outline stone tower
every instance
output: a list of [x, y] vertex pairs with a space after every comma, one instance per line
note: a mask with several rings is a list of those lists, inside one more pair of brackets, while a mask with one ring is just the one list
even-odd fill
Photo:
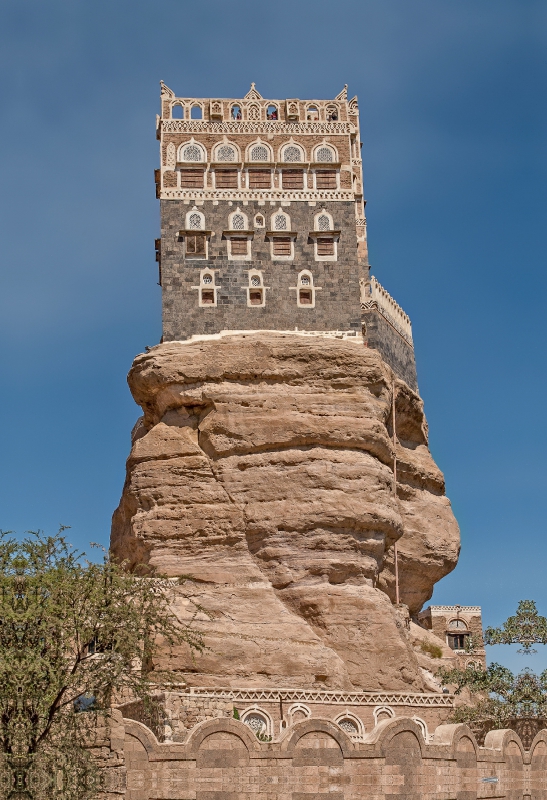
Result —
[[163, 341], [185, 340], [191, 337], [238, 331], [267, 330], [331, 334], [340, 338], [363, 337], [364, 344], [379, 350], [387, 363], [415, 391], [417, 385], [410, 319], [370, 274], [367, 249], [357, 97], [347, 100], [347, 87], [332, 100], [265, 100], [253, 85], [243, 99], [214, 99], [180, 98], [161, 83], [161, 115], [157, 119], [157, 137], [160, 142], [161, 167], [156, 172], [157, 195], [161, 204], [161, 237], [156, 243], [163, 297]]

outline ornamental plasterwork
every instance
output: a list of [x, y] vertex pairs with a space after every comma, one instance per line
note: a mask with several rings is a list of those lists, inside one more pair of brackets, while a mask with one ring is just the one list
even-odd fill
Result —
[[357, 132], [355, 126], [348, 122], [318, 122], [286, 123], [275, 121], [262, 121], [258, 122], [244, 121], [226, 121], [182, 120], [162, 120], [162, 129], [164, 133], [195, 133], [228, 134], [233, 133], [266, 134], [270, 133], [277, 134], [297, 135], [338, 134], [349, 134]]
[[332, 690], [266, 689], [210, 688], [190, 687], [189, 692], [181, 693], [181, 696], [189, 695], [194, 697], [223, 699], [244, 702], [250, 702], [269, 701], [278, 703], [280, 699], [284, 702], [322, 703], [365, 706], [383, 706], [446, 707], [453, 707], [453, 695], [431, 693], [393, 692], [348, 692]]
[[279, 189], [265, 190], [244, 190], [194, 189], [164, 188], [161, 192], [161, 199], [215, 200], [229, 200], [300, 201], [354, 201], [354, 192], [348, 191], [324, 190], [296, 190], [292, 191]]

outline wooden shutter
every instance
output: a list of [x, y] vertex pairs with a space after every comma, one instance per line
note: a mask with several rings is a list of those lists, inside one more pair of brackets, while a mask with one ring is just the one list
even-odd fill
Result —
[[290, 237], [274, 237], [273, 242], [273, 256], [291, 256], [291, 241]]
[[254, 189], [267, 189], [271, 188], [271, 170], [253, 170], [255, 169], [249, 171], [249, 188]]
[[186, 188], [204, 188], [204, 173], [203, 169], [185, 169], [180, 171], [180, 175], [181, 187]]
[[330, 256], [334, 255], [334, 238], [319, 238], [317, 242], [317, 256]]
[[231, 255], [248, 255], [248, 243], [246, 238], [231, 238]]
[[336, 170], [321, 170], [316, 172], [316, 189], [337, 189], [336, 176]]
[[231, 188], [238, 189], [238, 170], [229, 169], [215, 169], [215, 182], [216, 188]]
[[283, 189], [304, 189], [303, 176], [303, 170], [293, 169], [284, 169], [282, 172], [282, 181]]
[[204, 234], [197, 233], [195, 234], [186, 234], [186, 255], [192, 257], [198, 257], [205, 258], [206, 252], [206, 243]]

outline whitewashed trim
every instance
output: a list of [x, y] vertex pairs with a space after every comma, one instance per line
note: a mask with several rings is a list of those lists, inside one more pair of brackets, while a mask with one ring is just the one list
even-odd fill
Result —
[[197, 687], [190, 687], [180, 695], [189, 695], [193, 697], [233, 700], [239, 702], [262, 702], [266, 701], [304, 703], [336, 704], [358, 706], [382, 706], [446, 707], [453, 708], [453, 695], [430, 693], [376, 692], [347, 692], [341, 691], [285, 689], [276, 688], [268, 689], [221, 688], [209, 689]]
[[243, 133], [260, 135], [270, 133], [287, 135], [348, 134], [357, 132], [355, 126], [348, 122], [320, 122], [286, 123], [275, 121], [216, 121], [165, 119], [161, 121], [162, 133], [203, 133], [216, 134]]
[[370, 283], [365, 289], [365, 294], [361, 306], [362, 310], [377, 310], [408, 343], [413, 346], [411, 320], [404, 311], [374, 277], [371, 277]]
[[[162, 188], [160, 198], [165, 199], [212, 200], [242, 201], [247, 200], [259, 200], [280, 202], [285, 201], [332, 201], [354, 202], [355, 198], [355, 193], [351, 191], [327, 190], [297, 190], [267, 189], [261, 190], [239, 189], [196, 189]], [[204, 162], [193, 162], [198, 164]], [[268, 162], [259, 162], [265, 164]]]

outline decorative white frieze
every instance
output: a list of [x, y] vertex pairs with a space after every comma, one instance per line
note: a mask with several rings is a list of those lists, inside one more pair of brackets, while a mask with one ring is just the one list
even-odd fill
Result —
[[292, 191], [280, 189], [260, 190], [228, 189], [224, 190], [216, 189], [199, 189], [163, 188], [160, 195], [161, 199], [221, 200], [236, 201], [242, 200], [288, 201], [354, 201], [355, 197], [352, 191], [322, 190], [296, 190]]
[[198, 133], [221, 134], [239, 134], [243, 133], [254, 134], [310, 135], [321, 134], [348, 134], [357, 132], [353, 123], [343, 122], [319, 122], [287, 123], [276, 121], [215, 121], [170, 119], [161, 121], [162, 133], [176, 133], [189, 134]]
[[318, 690], [285, 689], [275, 688], [271, 689], [209, 688], [191, 687], [185, 692], [179, 692], [183, 696], [187, 694], [193, 697], [213, 699], [223, 699], [242, 702], [278, 701], [367, 706], [389, 705], [423, 707], [453, 707], [453, 696], [445, 694], [427, 693], [393, 692], [353, 692]]

